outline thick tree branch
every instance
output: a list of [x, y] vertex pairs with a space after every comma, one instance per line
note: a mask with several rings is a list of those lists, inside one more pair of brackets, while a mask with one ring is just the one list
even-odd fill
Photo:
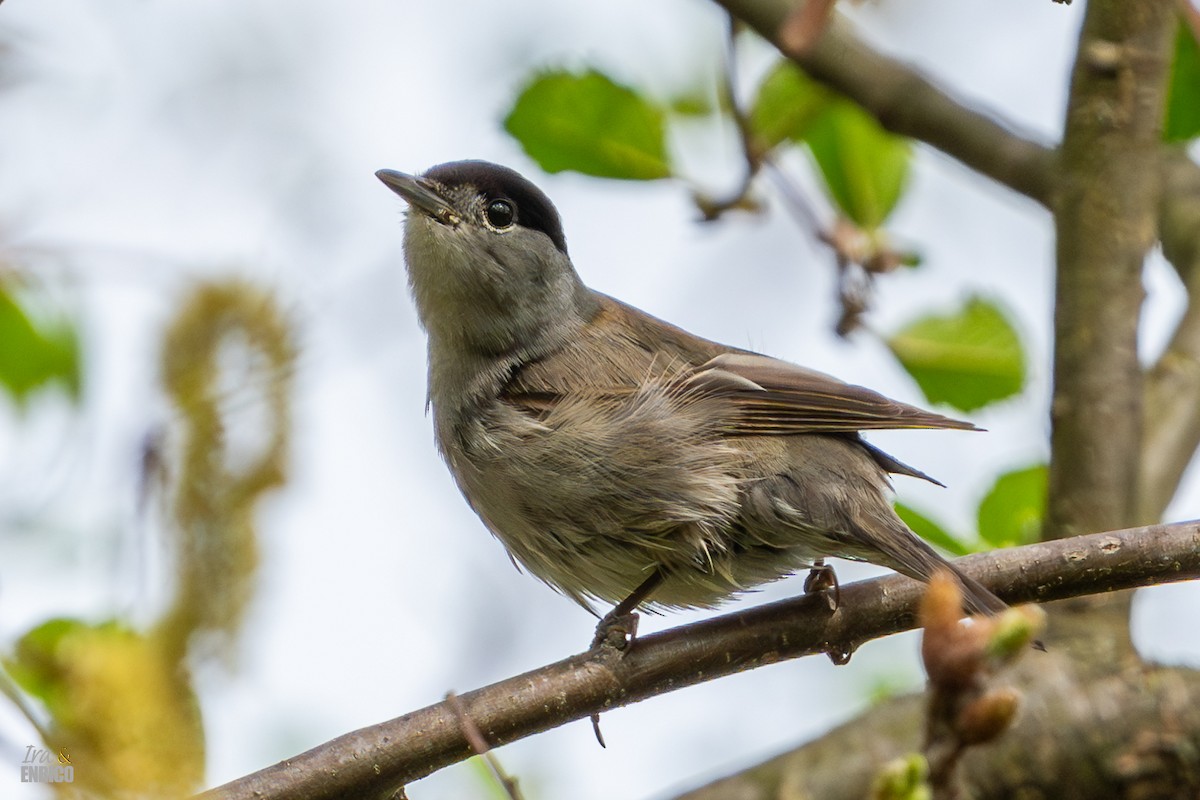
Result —
[[[1011, 128], [953, 98], [909, 66], [879, 54], [857, 39], [835, 12], [817, 40], [801, 50], [787, 46], [788, 25], [806, 5], [803, 0], [715, 0], [733, 16], [751, 26], [812, 75], [859, 103], [890, 130], [926, 142], [982, 173], [1050, 208], [1057, 166], [1057, 152], [1012, 132]], [[1190, 306], [1166, 352], [1147, 377], [1144, 419], [1146, 423], [1138, 506], [1133, 519], [1146, 522], [1158, 519], [1176, 491], [1181, 475], [1200, 445], [1200, 257], [1200, 168], [1179, 149], [1159, 144], [1157, 173], [1162, 176], [1162, 202], [1158, 211], [1158, 228], [1166, 255], [1180, 273], [1188, 289]], [[1135, 47], [1127, 52], [1134, 60], [1145, 60], [1150, 52]], [[1160, 113], [1156, 110], [1141, 121], [1150, 124]], [[1145, 64], [1141, 64], [1137, 78], [1145, 79]]]
[[[1091, 0], [1076, 65], [1066, 139], [1061, 154], [1037, 147], [945, 95], [914, 71], [869, 51], [837, 22], [803, 52], [787, 46], [788, 21], [805, 0], [716, 0], [812, 74], [861, 104], [891, 130], [918, 138], [1055, 211], [1059, 234], [1058, 339], [1055, 405], [1057, 459], [1050, 531], [1057, 536], [1159, 518], [1200, 442], [1200, 167], [1157, 139], [1173, 21], [1166, 1]], [[1034, 721], [973, 767], [977, 797], [1007, 797], [1041, 790], [1041, 797], [1172, 796], [1196, 792], [1195, 743], [1200, 735], [1200, 716], [1180, 713], [1200, 700], [1200, 679], [1187, 670], [1148, 670], [1138, 662], [1128, 639], [1127, 592], [1072, 604], [1084, 614], [1052, 614], [1051, 668], [1029, 678]], [[778, 761], [793, 766], [772, 785], [770, 763], [738, 775], [733, 793], [699, 791], [694, 797], [767, 798], [788, 794], [833, 798], [864, 796], [878, 765], [858, 763], [887, 756], [896, 732], [920, 730], [919, 712], [910, 701], [907, 713], [873, 713]], [[1162, 358], [1143, 379], [1136, 360], [1136, 323], [1142, 298], [1139, 274], [1157, 225], [1165, 254], [1187, 285], [1190, 305]]]
[[[758, 607], [640, 638], [624, 655], [609, 648], [582, 654], [460, 696], [459, 703], [490, 745], [495, 746], [662, 693], [781, 660], [825, 652], [851, 652], [865, 641], [912, 628], [922, 585], [899, 575], [842, 586], [840, 609], [831, 613], [823, 597], [812, 595]], [[352, 732], [298, 756], [205, 793], [206, 800], [320, 799], [324, 798], [386, 796], [397, 788], [475, 753], [452, 706], [443, 702], [381, 724]], [[966, 557], [956, 563], [1010, 602], [1043, 601], [1200, 577], [1200, 522], [1104, 533]]]
[[989, 115], [971, 108], [947, 94], [911, 67], [880, 54], [859, 40], [838, 13], [832, 14], [818, 39], [800, 52], [787, 45], [785, 23], [802, 4], [796, 0], [715, 0], [719, 5], [767, 39], [816, 79], [845, 94], [875, 116], [886, 129], [929, 143], [974, 170], [1050, 207], [1055, 151], [1018, 134]]
[[1146, 253], [1155, 240], [1161, 191], [1159, 156], [1167, 71], [1176, 21], [1173, 0], [1093, 0], [1088, 4], [1074, 68], [1056, 190], [1057, 274], [1049, 504], [1044, 535], [1058, 537], [1135, 523], [1138, 511], [1139, 459], [1130, 456], [1141, 453], [1143, 387], [1137, 347], [1139, 313], [1144, 297], [1142, 273]]
[[[1006, 676], [1005, 684], [1020, 687], [1022, 697], [1018, 723], [995, 743], [971, 750], [960, 765], [966, 796], [978, 800], [1011, 800], [1015, 798], [1053, 798], [1060, 800], [1194, 798], [1200, 790], [1200, 778], [1193, 769], [1195, 743], [1200, 740], [1200, 672], [1183, 668], [1143, 665], [1131, 670], [1110, 664], [1103, 675], [1082, 675], [1077, 668], [1085, 661], [1052, 648], [1048, 654], [1029, 653], [1015, 673]], [[896, 698], [794, 750], [680, 796], [675, 800], [777, 800], [784, 797], [859, 800], [869, 797], [872, 783], [888, 761], [919, 750], [927, 699], [919, 694]]]

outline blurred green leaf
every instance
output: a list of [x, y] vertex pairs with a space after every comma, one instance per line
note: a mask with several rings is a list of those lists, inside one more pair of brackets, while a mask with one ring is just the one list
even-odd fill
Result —
[[545, 73], [536, 78], [522, 91], [504, 122], [505, 129], [519, 141], [529, 156], [549, 173], [570, 170], [593, 176], [622, 179], [647, 180], [669, 177], [671, 173], [665, 143], [665, 116], [662, 109], [632, 89], [618, 84], [598, 71], [590, 70], [580, 75], [559, 71]]
[[931, 544], [953, 555], [960, 556], [973, 552], [972, 548], [961, 540], [947, 531], [937, 523], [911, 507], [899, 502], [895, 502], [895, 511], [902, 521], [920, 537]]
[[904, 694], [910, 694], [918, 689], [922, 683], [921, 676], [914, 674], [910, 674], [905, 665], [894, 663], [888, 672], [872, 674], [867, 676], [864, 693], [868, 704], [872, 706], [878, 705]]
[[1200, 48], [1189, 26], [1180, 21], [1178, 30], [1168, 93], [1166, 117], [1164, 125], [1164, 138], [1168, 141], [1179, 141], [1192, 139], [1200, 135]]
[[78, 338], [74, 329], [63, 321], [39, 322], [29, 316], [6, 286], [0, 282], [0, 385], [21, 405], [33, 391], [55, 381], [63, 386], [73, 399], [77, 399], [80, 391], [80, 360]]
[[710, 88], [706, 86], [698, 86], [691, 89], [677, 94], [669, 98], [667, 102], [670, 112], [680, 116], [699, 117], [707, 116], [717, 111], [717, 101], [712, 97]]
[[877, 772], [869, 793], [870, 800], [931, 800], [933, 795], [929, 782], [929, 770], [928, 763], [922, 753], [912, 752], [896, 758], [882, 765]]
[[512, 796], [502, 782], [499, 780], [484, 756], [476, 756], [467, 760], [466, 764], [473, 774], [475, 784], [484, 797], [490, 800], [511, 800]]
[[1041, 464], [1010, 472], [999, 477], [979, 506], [978, 515], [978, 528], [981, 539], [993, 547], [997, 548], [1031, 543], [1038, 540], [1041, 530], [1047, 494], [1048, 472], [1046, 465]]
[[64, 710], [64, 697], [66, 693], [60, 674], [57, 654], [60, 643], [87, 630], [89, 626], [77, 619], [58, 618], [47, 621], [25, 633], [16, 643], [14, 654], [5, 658], [5, 667], [16, 684], [27, 693], [41, 701], [53, 717], [60, 717]]
[[749, 115], [750, 127], [768, 149], [785, 140], [802, 141], [814, 119], [829, 106], [834, 94], [811, 78], [793, 63], [782, 58], [766, 77], [760, 86]]
[[917, 382], [928, 400], [933, 403], [947, 403], [962, 411], [970, 411], [1017, 394], [1023, 386], [1025, 377], [1024, 353], [1016, 330], [996, 305], [979, 297], [972, 297], [959, 312], [945, 316], [931, 315], [915, 321], [890, 338], [887, 344], [904, 368]]
[[895, 207], [906, 183], [911, 157], [911, 146], [908, 140], [885, 131], [876, 120], [855, 104], [846, 99], [831, 104], [809, 124], [805, 138], [832, 197], [843, 213], [856, 224], [869, 231], [879, 227]]
[[203, 729], [198, 706], [187, 675], [178, 662], [165, 658], [157, 637], [141, 634], [116, 621], [105, 621], [94, 625], [71, 619], [54, 619], [37, 626], [18, 640], [14, 655], [4, 660], [10, 675], [26, 692], [42, 700], [51, 718], [46, 746], [69, 754], [88, 768], [75, 776], [75, 787], [83, 797], [179, 797], [193, 793], [203, 778]]

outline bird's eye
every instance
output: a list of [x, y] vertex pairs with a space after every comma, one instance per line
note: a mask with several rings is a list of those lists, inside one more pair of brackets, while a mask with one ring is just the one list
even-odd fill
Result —
[[515, 210], [513, 205], [510, 201], [503, 199], [496, 199], [489, 202], [485, 210], [486, 219], [490, 226], [497, 230], [503, 230], [512, 226], [515, 219]]

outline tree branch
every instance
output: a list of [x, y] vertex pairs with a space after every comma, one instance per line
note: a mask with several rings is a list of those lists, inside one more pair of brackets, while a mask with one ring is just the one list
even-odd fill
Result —
[[[817, 41], [798, 51], [787, 46], [787, 22], [806, 6], [803, 0], [714, 0], [736, 18], [748, 24], [810, 74], [859, 103], [891, 131], [931, 144], [965, 165], [1051, 208], [1058, 153], [1014, 132], [1011, 127], [953, 98], [908, 65], [877, 53], [856, 37], [835, 11]], [[1189, 307], [1166, 352], [1147, 377], [1144, 418], [1146, 422], [1137, 521], [1158, 520], [1177, 489], [1180, 478], [1200, 445], [1200, 276], [1200, 169], [1181, 149], [1160, 145], [1158, 171], [1163, 177], [1163, 198], [1157, 223], [1166, 256], [1182, 275], [1189, 292]], [[1134, 51], [1142, 59], [1146, 51]]]
[[1093, 0], [1088, 5], [1074, 67], [1056, 193], [1057, 271], [1049, 501], [1044, 536], [1059, 537], [1138, 522], [1139, 458], [1142, 440], [1142, 374], [1137, 351], [1139, 313], [1144, 297], [1142, 278], [1145, 256], [1155, 239], [1161, 194], [1159, 156], [1168, 64], [1176, 24], [1174, 0], [1144, 0], [1133, 5], [1122, 0]]
[[[1065, 155], [1036, 145], [942, 93], [914, 70], [873, 53], [850, 35], [840, 19], [804, 51], [786, 46], [787, 21], [805, 0], [716, 0], [813, 75], [862, 105], [892, 131], [924, 140], [966, 165], [1057, 211], [1060, 264], [1058, 337], [1071, 336], [1055, 377], [1075, 384], [1073, 391], [1055, 392], [1056, 431], [1072, 441], [1070, 453], [1058, 438], [1055, 496], [1054, 532], [1070, 533], [1159, 518], [1200, 442], [1200, 169], [1182, 153], [1157, 141], [1172, 21], [1165, 3], [1092, 0], [1077, 62]], [[1007, 797], [1044, 788], [1044, 796], [1074, 797], [1163, 795], [1165, 787], [1196, 787], [1194, 750], [1200, 715], [1180, 713], [1200, 700], [1200, 682], [1193, 671], [1154, 669], [1138, 663], [1128, 640], [1127, 593], [1091, 599], [1105, 608], [1051, 616], [1075, 619], [1051, 635], [1052, 654], [1029, 662], [1057, 666], [1030, 677], [1032, 723], [972, 766], [979, 797]], [[898, 731], [919, 730], [919, 698], [898, 715], [877, 711], [777, 761], [789, 765], [781, 780], [770, 783], [771, 764], [747, 770], [730, 793], [699, 791], [694, 797], [764, 798], [795, 794], [834, 798], [865, 796], [878, 766], [863, 763], [887, 753]], [[1187, 285], [1190, 304], [1161, 360], [1143, 377], [1136, 362], [1136, 318], [1142, 300], [1139, 274], [1157, 225], [1165, 253]], [[1106, 313], [1100, 297], [1116, 293], [1117, 299]]]
[[887, 130], [929, 143], [968, 167], [1050, 207], [1055, 151], [1016, 133], [1012, 127], [996, 121], [994, 115], [982, 113], [951, 97], [911, 67], [880, 54], [858, 39], [835, 11], [817, 40], [801, 51], [788, 46], [785, 25], [796, 9], [805, 5], [797, 0], [714, 0], [729, 13], [751, 27], [812, 76], [844, 94], [872, 113]]
[[[825, 652], [849, 653], [865, 641], [912, 628], [923, 585], [898, 575], [841, 586], [841, 607], [831, 613], [823, 596], [809, 595], [742, 611], [640, 638], [624, 654], [610, 648], [582, 654], [459, 696], [461, 706], [491, 747], [669, 691], [782, 660]], [[202, 794], [206, 800], [324, 799], [389, 795], [397, 788], [475, 753], [452, 706], [442, 702], [387, 722], [349, 733], [307, 752]], [[1200, 577], [1200, 521], [1104, 533], [969, 556], [956, 563], [1009, 602], [1044, 601]]]
[[1159, 520], [1176, 491], [1182, 476], [1200, 444], [1200, 169], [1181, 148], [1167, 148], [1162, 160], [1163, 199], [1159, 215], [1159, 231], [1165, 256], [1175, 268], [1187, 290], [1188, 306], [1168, 345], [1146, 377], [1144, 416], [1145, 424], [1139, 494], [1139, 520]]
[[[960, 766], [964, 795], [978, 800], [1010, 800], [1014, 798], [1059, 798], [1065, 800], [1100, 798], [1194, 798], [1200, 785], [1195, 768], [1195, 742], [1200, 740], [1200, 672], [1185, 668], [1141, 664], [1134, 670], [1110, 662], [1102, 675], [1079, 674], [1086, 657], [1052, 648], [1049, 653], [1029, 653], [1005, 682], [1022, 692], [1021, 709], [1016, 725], [995, 742], [966, 753]], [[920, 750], [927, 697], [912, 693], [874, 706], [870, 711], [789, 752], [679, 796], [674, 800], [774, 800], [785, 797], [830, 800], [861, 800], [871, 796], [872, 784], [889, 761]]]

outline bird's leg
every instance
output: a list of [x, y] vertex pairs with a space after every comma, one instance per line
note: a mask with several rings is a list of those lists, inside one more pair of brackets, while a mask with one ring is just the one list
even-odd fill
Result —
[[[628, 596], [602, 617], [598, 624], [590, 649], [594, 650], [606, 644], [618, 650], [624, 650], [636, 636], [638, 618], [636, 609], [652, 595], [665, 579], [665, 575], [661, 568], [657, 568]], [[597, 712], [590, 717], [592, 723], [594, 734], [601, 747], [607, 747], [599, 726], [600, 716]]]
[[609, 643], [619, 649], [623, 649], [636, 636], [637, 618], [636, 609], [650, 597], [666, 578], [661, 568], [656, 568], [632, 593], [601, 618], [591, 645], [592, 650], [605, 643]]
[[806, 595], [831, 589], [833, 591], [825, 596], [831, 611], [835, 611], [840, 605], [840, 587], [833, 567], [826, 564], [824, 558], [817, 558], [813, 563], [803, 585]]

